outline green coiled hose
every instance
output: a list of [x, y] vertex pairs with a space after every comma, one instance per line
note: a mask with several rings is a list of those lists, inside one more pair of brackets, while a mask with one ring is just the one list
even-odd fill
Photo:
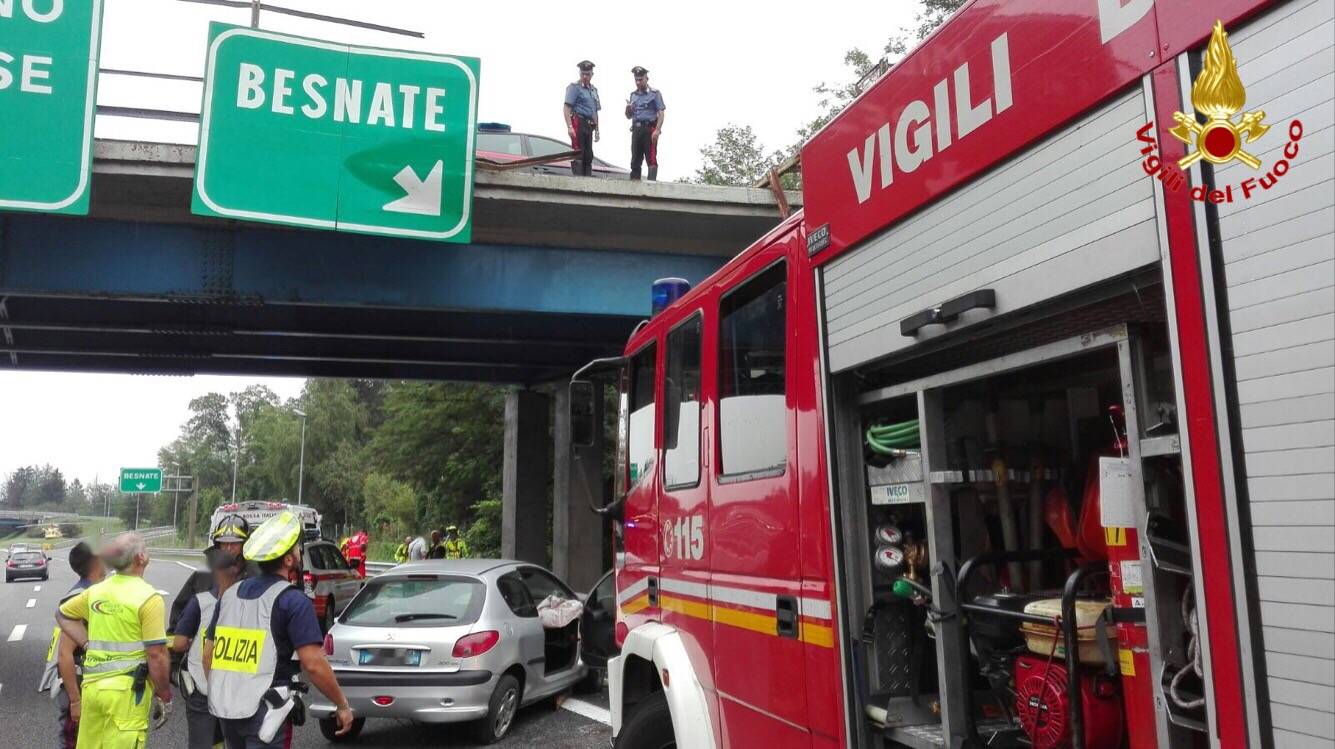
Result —
[[874, 424], [869, 427], [865, 435], [866, 443], [869, 449], [876, 453], [884, 455], [894, 455], [898, 451], [909, 449], [916, 449], [920, 447], [919, 421], [915, 419], [908, 421], [891, 424]]

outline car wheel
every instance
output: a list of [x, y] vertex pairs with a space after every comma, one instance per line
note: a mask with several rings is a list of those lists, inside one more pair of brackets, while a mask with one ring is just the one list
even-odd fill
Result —
[[501, 677], [491, 698], [487, 717], [478, 722], [475, 727], [476, 739], [479, 743], [486, 745], [496, 743], [505, 737], [512, 726], [519, 707], [521, 694], [519, 683], [512, 675], [506, 674]]
[[351, 742], [358, 737], [365, 724], [365, 718], [354, 718], [350, 730], [342, 736], [337, 735], [338, 723], [333, 717], [319, 720], [319, 728], [325, 739], [332, 743], [338, 743]]
[[614, 743], [614, 749], [675, 749], [676, 744], [669, 706], [664, 692], [659, 691], [641, 701], [631, 711]]
[[332, 628], [335, 622], [335, 599], [331, 596], [326, 599], [325, 610], [321, 622], [321, 626], [322, 632], [327, 634]]

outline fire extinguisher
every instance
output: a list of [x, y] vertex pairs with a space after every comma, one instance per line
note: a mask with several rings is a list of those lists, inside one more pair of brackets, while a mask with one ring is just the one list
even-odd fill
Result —
[[[1131, 749], [1157, 749], [1157, 736], [1152, 677], [1149, 657], [1142, 567], [1137, 529], [1133, 527], [1105, 527], [1104, 531], [1110, 575], [1112, 598], [1112, 617], [1117, 635], [1117, 652], [1126, 721], [1127, 746]], [[1109, 417], [1115, 432], [1113, 448], [1104, 455], [1124, 457], [1128, 454], [1123, 408], [1119, 405], [1109, 407]], [[1091, 461], [1091, 473], [1086, 482], [1086, 494], [1099, 491], [1100, 475], [1097, 454]]]

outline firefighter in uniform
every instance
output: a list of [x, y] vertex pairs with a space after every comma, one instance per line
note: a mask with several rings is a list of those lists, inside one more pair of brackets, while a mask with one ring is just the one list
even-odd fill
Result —
[[631, 120], [631, 180], [641, 180], [641, 164], [647, 161], [649, 181], [656, 181], [658, 168], [658, 143], [665, 117], [665, 106], [661, 92], [648, 85], [648, 70], [640, 66], [631, 68], [636, 87], [628, 96], [625, 111], [626, 117]]
[[[78, 730], [81, 704], [81, 676], [79, 672], [83, 659], [83, 652], [76, 648], [73, 638], [63, 637], [60, 627], [56, 626], [48, 652], [43, 674], [39, 683], [38, 692], [49, 691], [58, 704], [60, 746], [64, 749], [75, 749]], [[82, 591], [104, 579], [104, 569], [101, 562], [86, 542], [79, 542], [69, 551], [69, 564], [79, 579], [59, 602], [64, 603]]]
[[231, 515], [219, 524], [213, 535], [213, 547], [205, 552], [213, 583], [210, 589], [198, 592], [190, 600], [173, 628], [172, 651], [186, 654], [182, 668], [177, 673], [177, 682], [185, 701], [187, 716], [187, 745], [189, 749], [210, 749], [222, 744], [221, 724], [209, 711], [207, 675], [204, 670], [205, 629], [211, 621], [218, 598], [244, 575], [244, 563], [240, 555], [241, 547], [249, 535], [249, 523], [239, 515]]
[[144, 746], [151, 721], [155, 729], [166, 723], [171, 704], [170, 661], [166, 646], [164, 599], [142, 577], [149, 560], [143, 538], [133, 531], [118, 535], [102, 552], [102, 559], [117, 573], [83, 591], [61, 605], [57, 617], [63, 633], [85, 651], [78, 739], [79, 746], [103, 749], [139, 749]]
[[572, 148], [581, 151], [581, 155], [570, 162], [574, 176], [588, 176], [592, 175], [593, 143], [599, 140], [599, 113], [601, 105], [597, 88], [591, 83], [595, 63], [585, 60], [578, 63], [579, 79], [567, 86], [564, 99], [563, 115], [571, 140]]
[[301, 564], [301, 522], [293, 513], [284, 510], [255, 528], [244, 544], [244, 557], [258, 564], [261, 575], [240, 582], [223, 592], [214, 610], [212, 625], [207, 628], [204, 655], [208, 677], [209, 709], [219, 719], [228, 749], [278, 749], [290, 745], [293, 724], [304, 722], [304, 707], [298, 694], [306, 689], [300, 678], [301, 673], [337, 707], [330, 721], [338, 737], [353, 729], [353, 715], [322, 650], [323, 637], [311, 601], [287, 579]]
[[469, 551], [466, 542], [459, 536], [459, 530], [457, 526], [451, 525], [446, 528], [446, 535], [445, 540], [442, 545], [444, 550], [443, 559], [462, 559], [469, 556]]

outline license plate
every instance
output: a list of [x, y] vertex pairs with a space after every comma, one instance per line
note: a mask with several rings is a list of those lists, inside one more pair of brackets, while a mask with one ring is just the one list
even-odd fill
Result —
[[397, 666], [416, 667], [420, 665], [422, 651], [414, 649], [390, 648], [376, 648], [358, 650], [358, 664], [366, 666]]

